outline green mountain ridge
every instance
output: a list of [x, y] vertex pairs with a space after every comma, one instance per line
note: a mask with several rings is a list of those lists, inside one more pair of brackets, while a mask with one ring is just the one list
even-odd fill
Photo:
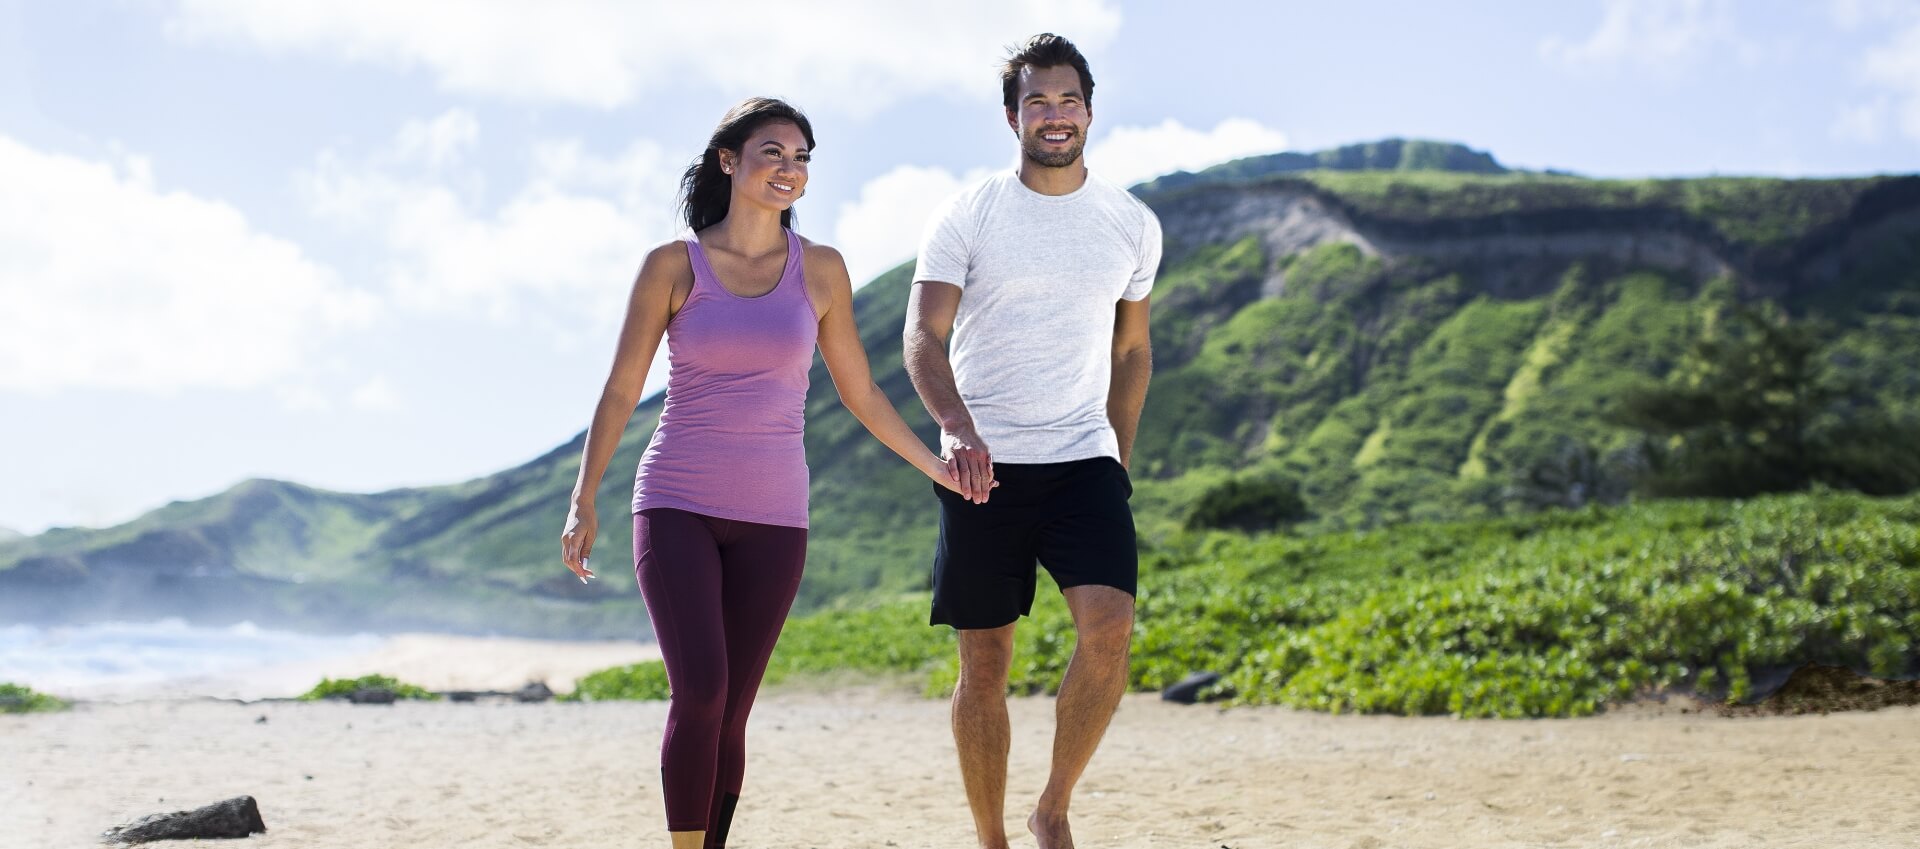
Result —
[[[1154, 295], [1155, 376], [1136, 449], [1134, 501], [1146, 547], [1173, 531], [1208, 488], [1254, 475], [1296, 480], [1318, 527], [1359, 528], [1411, 520], [1471, 518], [1618, 498], [1642, 461], [1633, 436], [1604, 423], [1608, 403], [1636, 381], [1664, 375], [1733, 302], [1763, 300], [1831, 322], [1838, 365], [1867, 378], [1896, 413], [1920, 417], [1920, 176], [1801, 180], [1742, 178], [1603, 180], [1507, 171], [1489, 156], [1454, 144], [1392, 141], [1316, 154], [1275, 154], [1148, 182], [1134, 189], [1162, 218], [1167, 256]], [[62, 621], [166, 615], [316, 629], [411, 628], [556, 636], [631, 636], [645, 632], [645, 615], [626, 572], [630, 476], [660, 412], [657, 397], [640, 405], [602, 486], [597, 583], [582, 587], [553, 557], [582, 436], [515, 468], [461, 484], [360, 495], [254, 480], [212, 498], [170, 505], [115, 529], [56, 531], [0, 544], [0, 619]], [[817, 361], [807, 404], [814, 532], [799, 611], [840, 605], [924, 586], [936, 512], [929, 483], [879, 445], [839, 405]], [[854, 306], [878, 382], [926, 441], [937, 436], [901, 368], [899, 336], [912, 270], [903, 264], [859, 290]]]

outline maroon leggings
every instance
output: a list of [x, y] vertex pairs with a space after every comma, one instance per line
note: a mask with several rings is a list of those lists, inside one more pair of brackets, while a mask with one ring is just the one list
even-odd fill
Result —
[[633, 534], [637, 577], [669, 677], [671, 696], [661, 753], [664, 794], [669, 831], [706, 830], [709, 847], [722, 847], [743, 782], [747, 717], [769, 658], [800, 583], [806, 551], [807, 529], [721, 519], [676, 509], [650, 508], [635, 513]]

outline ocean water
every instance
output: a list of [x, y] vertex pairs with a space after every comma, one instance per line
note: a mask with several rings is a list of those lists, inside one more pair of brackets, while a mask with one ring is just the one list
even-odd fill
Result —
[[264, 629], [247, 622], [221, 627], [202, 627], [171, 619], [147, 623], [116, 623], [42, 627], [26, 625], [0, 625], [0, 681], [26, 685], [40, 691], [69, 697], [102, 699], [200, 695], [247, 696], [281, 690], [288, 686], [273, 672], [301, 664], [366, 653], [381, 645], [382, 638], [372, 634], [322, 636]]

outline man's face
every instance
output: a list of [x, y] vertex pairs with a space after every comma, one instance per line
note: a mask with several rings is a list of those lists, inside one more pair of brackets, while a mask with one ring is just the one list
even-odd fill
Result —
[[1091, 113], [1077, 73], [1070, 65], [1045, 68], [1024, 67], [1019, 78], [1015, 107], [1007, 113], [1009, 124], [1019, 136], [1024, 156], [1038, 165], [1057, 168], [1070, 166], [1080, 158], [1084, 148], [1086, 133], [1091, 121]]

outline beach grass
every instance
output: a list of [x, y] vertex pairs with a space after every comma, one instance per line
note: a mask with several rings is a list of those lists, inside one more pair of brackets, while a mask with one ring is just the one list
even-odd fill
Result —
[[47, 694], [37, 692], [26, 686], [0, 681], [0, 713], [16, 714], [60, 711], [70, 707], [67, 702]]
[[361, 690], [383, 689], [391, 691], [398, 699], [437, 700], [439, 696], [423, 687], [399, 681], [391, 677], [378, 674], [373, 674], [349, 679], [323, 678], [321, 682], [298, 698], [302, 700], [317, 700], [329, 698], [343, 698]]

